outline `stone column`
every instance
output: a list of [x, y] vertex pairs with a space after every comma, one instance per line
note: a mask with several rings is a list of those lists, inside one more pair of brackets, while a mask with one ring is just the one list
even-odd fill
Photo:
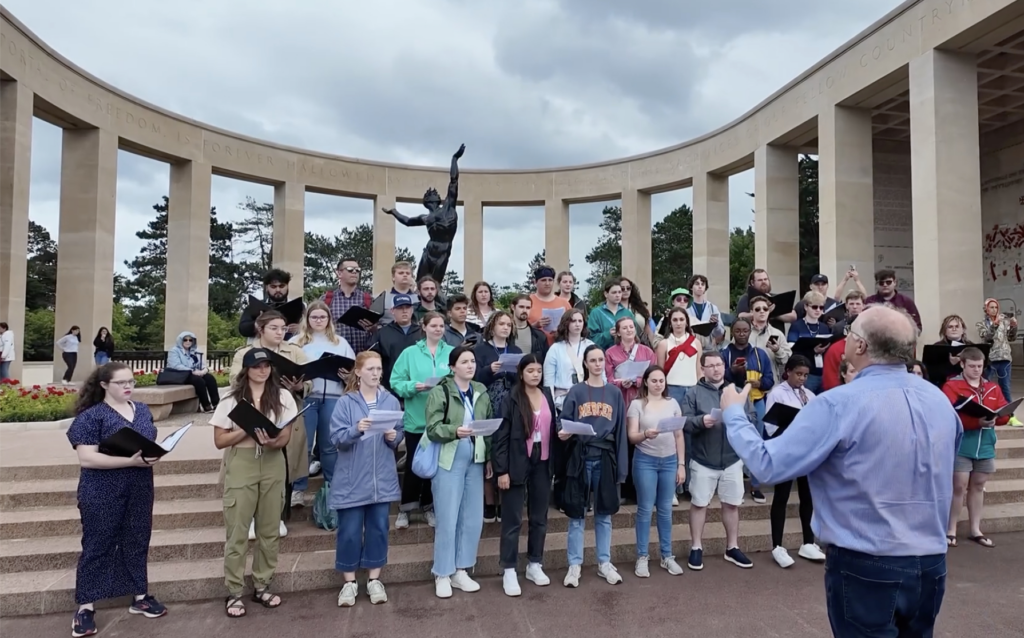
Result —
[[24, 85], [15, 81], [2, 81], [0, 85], [0, 320], [6, 321], [14, 337], [15, 361], [11, 364], [9, 373], [12, 378], [21, 379], [24, 356], [24, 334], [25, 320], [30, 178], [32, 123], [33, 117], [33, 93]]
[[202, 351], [208, 353], [210, 349], [207, 339], [209, 296], [211, 165], [190, 161], [171, 164], [168, 219], [167, 262], [164, 347], [167, 351], [175, 345], [178, 334], [187, 330], [193, 332]]
[[924, 335], [936, 335], [944, 315], [959, 314], [971, 325], [981, 316], [984, 297], [982, 220], [981, 216], [977, 74], [975, 56], [932, 50], [910, 61], [911, 152], [914, 276], [914, 298], [921, 315]]
[[467, 296], [475, 283], [484, 279], [483, 266], [483, 207], [481, 202], [476, 200], [466, 200], [463, 205], [464, 212], [463, 216], [464, 222], [464, 280]]
[[570, 247], [569, 224], [569, 204], [560, 198], [545, 201], [545, 258], [547, 263], [558, 272], [569, 269], [569, 251]]
[[[54, 335], [55, 340], [64, 335], [73, 324], [81, 328], [82, 340], [73, 381], [83, 381], [94, 367], [92, 360], [92, 339], [100, 327], [112, 327], [118, 138], [115, 133], [99, 129], [65, 129], [63, 133], [60, 195], [59, 248]], [[59, 349], [54, 350], [53, 381], [60, 380], [66, 368], [62, 361]]]
[[729, 211], [729, 177], [701, 171], [693, 178], [693, 274], [704, 274], [709, 280], [708, 297], [724, 312], [730, 309], [730, 234]]
[[638, 289], [642, 298], [651, 305], [653, 311], [651, 254], [652, 244], [651, 201], [650, 194], [634, 189], [625, 189], [622, 193], [622, 274], [630, 279]]
[[870, 287], [874, 269], [875, 244], [874, 240], [872, 128], [870, 111], [840, 106], [827, 106], [818, 116], [819, 138], [819, 240], [820, 272], [829, 277], [831, 291], [852, 265], [856, 266], [864, 282]]
[[[396, 222], [392, 216], [384, 213], [382, 209], [391, 209], [396, 207], [395, 197], [390, 195], [376, 195], [374, 199], [373, 255], [373, 288], [370, 292], [374, 295], [391, 289], [391, 269], [395, 262]], [[415, 273], [416, 264], [412, 265]]]
[[799, 296], [799, 180], [797, 156], [794, 149], [764, 144], [755, 151], [755, 267], [766, 269], [771, 279], [773, 292], [779, 293], [797, 289]]
[[274, 268], [279, 268], [291, 274], [291, 280], [288, 293], [291, 298], [301, 297], [304, 291], [304, 228], [305, 186], [294, 182], [286, 182], [275, 186], [274, 197], [274, 215], [272, 260]]

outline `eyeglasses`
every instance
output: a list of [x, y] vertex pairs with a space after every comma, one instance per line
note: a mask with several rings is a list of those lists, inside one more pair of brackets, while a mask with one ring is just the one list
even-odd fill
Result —
[[361, 269], [358, 267], [344, 267], [339, 270], [341, 270], [350, 273], [361, 273]]
[[125, 381], [117, 380], [113, 380], [108, 383], [118, 386], [124, 388], [136, 387], [136, 380], [132, 379], [130, 380], [123, 380]]
[[191, 338], [186, 337], [181, 340], [184, 342], [190, 342], [194, 340]]
[[762, 312], [768, 312], [768, 308], [764, 306], [760, 306], [753, 309], [753, 312], [761, 313]]
[[330, 318], [326, 315], [320, 314], [316, 315], [310, 315], [309, 318], [310, 321], [326, 321]]

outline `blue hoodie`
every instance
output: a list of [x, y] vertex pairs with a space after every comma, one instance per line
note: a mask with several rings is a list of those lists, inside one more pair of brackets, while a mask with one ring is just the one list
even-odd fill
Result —
[[[204, 365], [202, 359], [202, 353], [198, 352], [195, 334], [189, 331], [183, 331], [178, 336], [176, 340], [176, 345], [168, 353], [166, 367], [170, 369], [191, 371], [204, 369]], [[185, 349], [182, 344], [185, 337], [190, 337], [192, 340], [192, 344], [189, 349]]]
[[[344, 394], [339, 400], [330, 420], [330, 441], [338, 450], [333, 480], [330, 486], [328, 505], [333, 510], [345, 509], [378, 503], [400, 501], [401, 494], [394, 452], [405, 437], [402, 422], [396, 426], [397, 435], [393, 441], [387, 441], [381, 433], [366, 434], [358, 431], [357, 426], [358, 422], [369, 415], [369, 409], [359, 390]], [[377, 393], [377, 410], [401, 411], [401, 407], [396, 397], [381, 387]]]

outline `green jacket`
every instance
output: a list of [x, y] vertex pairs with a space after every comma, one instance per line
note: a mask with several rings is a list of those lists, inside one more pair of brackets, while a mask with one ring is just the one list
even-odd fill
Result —
[[[459, 395], [459, 391], [452, 376], [448, 376], [439, 384], [431, 390], [427, 399], [426, 414], [427, 421], [426, 434], [420, 445], [425, 445], [428, 439], [443, 444], [440, 450], [438, 468], [447, 470], [451, 469], [459, 439], [455, 431], [464, 424], [465, 409]], [[490, 400], [485, 387], [479, 382], [471, 381], [473, 396], [474, 420], [481, 420], [491, 418], [492, 412]], [[474, 447], [474, 463], [484, 463], [490, 458], [491, 436], [485, 437], [473, 437]], [[445, 405], [446, 401], [447, 390], [447, 411]]]
[[958, 450], [958, 456], [977, 460], [994, 459], [996, 450], [997, 436], [995, 428], [991, 427], [983, 427], [979, 429], [964, 430], [960, 446]]
[[422, 383], [431, 377], [446, 377], [449, 373], [448, 360], [453, 347], [442, 340], [437, 346], [436, 355], [432, 357], [427, 347], [426, 340], [422, 339], [401, 352], [392, 369], [390, 383], [393, 392], [404, 401], [404, 417], [403, 421], [404, 431], [418, 434], [423, 433], [426, 423], [426, 411], [429, 391], [417, 391], [415, 387], [417, 383]]
[[[634, 315], [626, 306], [621, 304], [614, 315], [608, 310], [606, 303], [591, 309], [587, 322], [587, 327], [590, 333], [589, 338], [604, 351], [616, 343], [610, 332], [620, 318], [630, 318], [636, 321]], [[638, 326], [638, 339], [643, 327]]]

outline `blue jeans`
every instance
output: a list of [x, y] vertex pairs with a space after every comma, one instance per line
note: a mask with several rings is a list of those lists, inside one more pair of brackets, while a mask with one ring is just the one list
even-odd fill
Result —
[[632, 468], [637, 497], [637, 506], [635, 527], [638, 558], [649, 556], [650, 530], [652, 507], [657, 507], [657, 523], [660, 557], [664, 559], [673, 556], [671, 535], [672, 527], [672, 500], [674, 492], [677, 467], [677, 455], [662, 457], [651, 456], [638, 449], [634, 455]]
[[341, 572], [354, 572], [359, 568], [374, 569], [383, 567], [387, 563], [390, 503], [384, 502], [337, 510], [338, 518], [338, 526], [336, 540], [336, 569]]
[[[682, 410], [685, 404], [685, 400], [690, 388], [686, 386], [666, 385], [666, 391], [667, 395], [676, 400]], [[688, 468], [691, 457], [690, 446], [691, 448], [691, 435], [684, 431], [685, 455], [684, 461]], [[675, 489], [680, 494], [689, 490], [689, 473], [687, 473], [684, 483]]]
[[810, 374], [805, 381], [805, 388], [816, 395], [820, 393], [823, 386], [823, 377], [820, 375]]
[[434, 535], [434, 545], [432, 575], [442, 577], [451, 576], [458, 570], [469, 570], [475, 566], [483, 524], [483, 504], [484, 464], [474, 462], [474, 446], [471, 438], [459, 439], [451, 470], [439, 468], [431, 483], [436, 524]]
[[990, 367], [989, 380], [997, 384], [1000, 388], [1006, 401], [1011, 402], [1010, 386], [1011, 374], [1011, 361], [990, 361]]
[[97, 366], [101, 366], [104, 365], [110, 361], [110, 358], [107, 353], [103, 352], [98, 352], [94, 354], [94, 359]]
[[825, 570], [826, 604], [833, 635], [837, 638], [860, 638], [866, 636], [882, 638], [905, 636], [931, 638], [946, 588], [946, 554], [915, 557], [880, 557], [831, 546], [827, 550]]
[[[610, 562], [612, 527], [611, 515], [595, 514], [596, 555], [599, 564]], [[570, 519], [567, 540], [568, 565], [582, 565], [584, 557], [584, 535], [585, 519]], [[587, 459], [585, 463], [587, 484], [591, 495], [599, 489], [601, 470], [601, 459]]]
[[[766, 399], [763, 398], [752, 402], [756, 416], [756, 423], [754, 424], [758, 432], [763, 438], [765, 429], [764, 426], [763, 418], [766, 413]], [[751, 486], [752, 489], [758, 489], [760, 484], [756, 477], [750, 474]]]
[[11, 361], [2, 361], [0, 364], [0, 379], [6, 379], [10, 378], [10, 372]]
[[[338, 398], [305, 398], [304, 405], [311, 406], [303, 415], [307, 438], [309, 458], [313, 458], [314, 443], [318, 442], [319, 454], [324, 480], [329, 483], [333, 477], [338, 454], [336, 449], [330, 442], [330, 423]], [[297, 491], [305, 491], [308, 487], [308, 476], [294, 481], [293, 489]]]

